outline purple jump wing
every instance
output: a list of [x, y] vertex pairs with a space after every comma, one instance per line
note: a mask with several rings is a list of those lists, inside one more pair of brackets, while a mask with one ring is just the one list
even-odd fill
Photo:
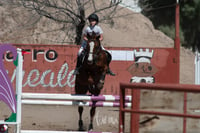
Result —
[[[1, 100], [7, 104], [10, 108], [12, 111], [12, 112], [16, 113], [16, 100], [14, 90], [12, 86], [10, 78], [8, 76], [3, 64], [3, 59], [1, 58], [0, 63], [0, 100]], [[17, 52], [15, 48], [13, 46], [6, 44], [1, 44], [0, 47], [0, 57], [2, 57], [3, 57], [3, 54], [7, 51], [8, 51], [12, 52], [13, 58], [13, 60], [16, 60], [17, 56]]]

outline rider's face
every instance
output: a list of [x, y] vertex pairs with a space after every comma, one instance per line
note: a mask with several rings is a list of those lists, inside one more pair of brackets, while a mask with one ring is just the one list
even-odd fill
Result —
[[89, 21], [91, 26], [95, 26], [97, 22], [95, 20], [91, 20]]

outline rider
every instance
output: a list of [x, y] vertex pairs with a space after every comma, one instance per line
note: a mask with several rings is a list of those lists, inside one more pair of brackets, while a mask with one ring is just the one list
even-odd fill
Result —
[[[85, 53], [81, 52], [86, 48], [87, 42], [88, 41], [87, 34], [91, 35], [93, 31], [94, 32], [97, 33], [95, 34], [99, 36], [99, 41], [102, 41], [103, 39], [103, 32], [100, 26], [98, 26], [99, 19], [97, 15], [93, 13], [94, 14], [91, 14], [88, 18], [90, 24], [87, 28], [83, 30], [83, 41], [80, 48], [78, 52], [78, 55], [76, 67], [74, 73], [74, 75], [79, 74], [79, 70], [82, 65], [82, 57], [84, 56], [83, 54]], [[109, 67], [108, 68], [107, 74], [111, 74], [109, 75], [115, 76], [115, 74], [111, 71]], [[109, 64], [111, 60], [111, 56], [109, 55], [108, 54], [109, 62]], [[101, 44], [102, 49], [106, 51], [104, 47]], [[108, 51], [107, 53], [109, 54]]]

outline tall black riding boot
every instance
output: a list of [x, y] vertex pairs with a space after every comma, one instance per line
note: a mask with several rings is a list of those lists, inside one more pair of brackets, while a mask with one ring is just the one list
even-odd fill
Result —
[[107, 74], [111, 74], [109, 75], [114, 76], [117, 75], [111, 71], [110, 68], [111, 67], [108, 67]]
[[76, 67], [74, 71], [73, 75], [75, 75], [79, 74], [79, 69], [81, 68], [82, 64], [82, 60], [81, 56], [78, 56], [77, 61]]
[[112, 76], [115, 76], [116, 74], [112, 72], [109, 66], [110, 62], [111, 62], [112, 58], [111, 54], [107, 51], [105, 50], [107, 54], [107, 58], [108, 60], [107, 65], [108, 63], [108, 69], [106, 73]]

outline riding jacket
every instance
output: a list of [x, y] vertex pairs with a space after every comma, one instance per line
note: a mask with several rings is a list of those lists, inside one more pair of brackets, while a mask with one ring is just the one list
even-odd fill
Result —
[[103, 32], [100, 26], [96, 25], [94, 26], [89, 26], [83, 30], [83, 35], [88, 35], [86, 34], [92, 35], [92, 31], [93, 32], [98, 36], [101, 34], [103, 34]]
[[[94, 26], [90, 26], [86, 27], [83, 31], [83, 35], [88, 35], [86, 34], [92, 35], [92, 31], [93, 32], [98, 36], [104, 33], [103, 32], [103, 31], [100, 26], [96, 25]], [[81, 45], [81, 48], [79, 49], [78, 56], [80, 55], [84, 48], [86, 48], [87, 43], [84, 39]], [[102, 48], [104, 49], [103, 45]]]

